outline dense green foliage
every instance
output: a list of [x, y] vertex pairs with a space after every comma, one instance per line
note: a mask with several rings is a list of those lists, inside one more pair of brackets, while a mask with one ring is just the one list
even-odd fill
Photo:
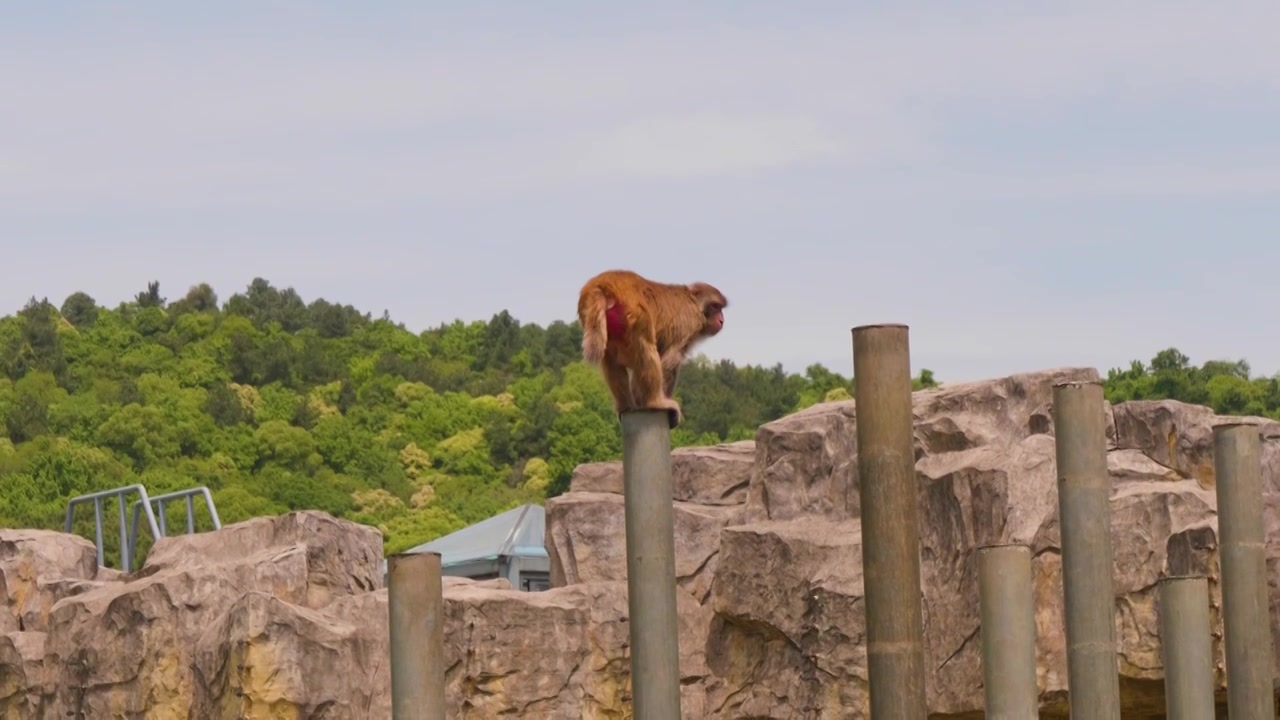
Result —
[[1105, 395], [1112, 403], [1130, 400], [1170, 398], [1208, 406], [1219, 414], [1261, 416], [1280, 420], [1280, 377], [1251, 377], [1249, 364], [1243, 360], [1229, 361], [1211, 360], [1198, 367], [1192, 365], [1188, 357], [1175, 348], [1168, 348], [1156, 354], [1148, 366], [1134, 360], [1127, 370], [1112, 369], [1105, 380]]
[[[182, 299], [167, 303], [156, 284], [111, 310], [80, 292], [57, 306], [33, 299], [20, 312], [0, 320], [0, 526], [60, 528], [69, 497], [141, 482], [152, 495], [204, 484], [212, 489], [223, 523], [300, 508], [320, 509], [383, 529], [388, 552], [418, 544], [525, 502], [561, 493], [578, 463], [619, 458], [620, 440], [610, 398], [598, 372], [580, 361], [580, 329], [576, 323], [522, 324], [504, 310], [485, 322], [456, 321], [415, 334], [399, 324], [320, 299], [307, 304], [291, 289], [279, 290], [259, 278], [221, 305], [209, 285], [194, 286]], [[678, 395], [686, 411], [686, 423], [673, 433], [673, 445], [706, 444], [752, 437], [758, 425], [820, 401], [850, 397], [853, 380], [815, 364], [800, 375], [769, 368], [696, 358], [683, 370]], [[1105, 389], [1110, 400], [1169, 397], [1210, 405], [1220, 412], [1280, 416], [1280, 388], [1275, 378], [1250, 378], [1247, 363], [1212, 361], [1196, 368], [1174, 348], [1108, 375]], [[108, 562], [116, 564], [115, 506], [112, 500], [103, 508]], [[76, 531], [92, 538], [92, 506], [77, 511]], [[918, 389], [936, 384], [927, 369], [913, 382]], [[168, 514], [170, 524], [184, 522], [179, 502]]]
[[[211, 488], [223, 523], [300, 508], [319, 509], [382, 528], [388, 552], [412, 546], [517, 505], [562, 492], [576, 464], [620, 457], [620, 439], [609, 395], [597, 371], [581, 362], [578, 324], [522, 325], [504, 310], [485, 322], [453, 322], [415, 335], [401, 325], [320, 299], [307, 304], [291, 289], [279, 290], [260, 278], [221, 305], [209, 285], [194, 286], [181, 300], [166, 303], [156, 283], [112, 310], [80, 292], [58, 306], [34, 299], [17, 314], [0, 320], [0, 526], [59, 527], [70, 496], [141, 482], [151, 495], [201, 485]], [[682, 373], [678, 393], [688, 417], [672, 436], [675, 446], [751, 438], [758, 425], [824, 399], [849, 396], [851, 380], [815, 364], [803, 376], [767, 368], [695, 359]], [[116, 553], [114, 499], [105, 510], [109, 559]], [[92, 538], [92, 506], [77, 510], [77, 531]], [[173, 508], [168, 522], [183, 523], [183, 507]], [[916, 385], [933, 382], [925, 370]]]

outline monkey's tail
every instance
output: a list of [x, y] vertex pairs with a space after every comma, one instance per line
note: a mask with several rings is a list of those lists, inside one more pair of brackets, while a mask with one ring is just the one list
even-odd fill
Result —
[[588, 290], [583, 293], [578, 306], [578, 315], [583, 329], [582, 350], [584, 362], [597, 365], [604, 357], [608, 339], [608, 332], [606, 315], [608, 304], [608, 298], [600, 288], [596, 287]]

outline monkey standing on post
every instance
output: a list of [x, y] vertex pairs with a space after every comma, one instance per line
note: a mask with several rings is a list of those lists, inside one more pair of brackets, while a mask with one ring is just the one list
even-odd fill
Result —
[[725, 324], [723, 310], [729, 305], [726, 296], [708, 283], [672, 284], [653, 282], [631, 271], [614, 270], [601, 273], [588, 281], [579, 293], [578, 314], [583, 330], [583, 360], [600, 367], [613, 397], [618, 414], [630, 409], [666, 409], [670, 415], [669, 426], [674, 429], [683, 419], [682, 410], [673, 397], [680, 366], [694, 345], [719, 333]]

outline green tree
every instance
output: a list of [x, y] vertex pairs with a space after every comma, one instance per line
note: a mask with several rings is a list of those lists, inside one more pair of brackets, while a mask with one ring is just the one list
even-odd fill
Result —
[[1249, 364], [1243, 360], [1209, 360], [1197, 368], [1188, 356], [1175, 348], [1167, 348], [1156, 353], [1149, 365], [1134, 359], [1126, 369], [1114, 368], [1109, 371], [1104, 382], [1105, 395], [1110, 402], [1156, 399], [1172, 399], [1191, 403], [1207, 405], [1220, 414], [1251, 415], [1280, 418], [1280, 384], [1275, 377], [1251, 377]]
[[90, 326], [96, 321], [99, 309], [93, 298], [84, 292], [74, 292], [66, 298], [60, 310], [60, 314], [75, 327], [82, 328]]

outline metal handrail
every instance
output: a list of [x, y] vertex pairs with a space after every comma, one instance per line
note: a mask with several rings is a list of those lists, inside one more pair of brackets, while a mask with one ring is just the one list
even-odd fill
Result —
[[[164, 507], [167, 501], [185, 498], [187, 534], [194, 534], [194, 496], [201, 495], [204, 499], [215, 530], [221, 529], [221, 523], [211, 494], [207, 487], [201, 486], [136, 500], [133, 504], [130, 532], [128, 541], [130, 554], [136, 556], [137, 529], [140, 509], [145, 505], [146, 511], [151, 518], [158, 517], [158, 532], [152, 533], [155, 539], [167, 536], [166, 518]], [[153, 515], [151, 503], [157, 503], [157, 511]]]
[[147, 492], [140, 483], [82, 495], [70, 499], [66, 510], [64, 528], [67, 533], [72, 533], [75, 505], [93, 501], [95, 518], [95, 544], [97, 552], [97, 562], [99, 566], [105, 565], [104, 556], [102, 505], [103, 499], [112, 496], [116, 497], [118, 504], [121, 557], [121, 567], [124, 572], [130, 571], [133, 550], [136, 546], [137, 512], [134, 513], [133, 533], [126, 533], [125, 495], [130, 491], [136, 491], [142, 498], [138, 501], [146, 505], [148, 523], [153, 536], [157, 538], [161, 536], [156, 517], [151, 508]]

